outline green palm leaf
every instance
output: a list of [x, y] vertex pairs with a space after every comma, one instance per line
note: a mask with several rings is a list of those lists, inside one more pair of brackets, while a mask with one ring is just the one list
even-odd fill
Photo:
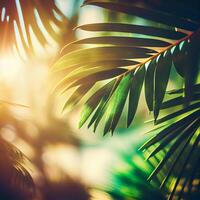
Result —
[[[198, 48], [193, 48], [198, 40], [199, 30], [195, 31], [198, 27], [198, 22], [190, 21], [176, 17], [175, 21], [172, 20], [173, 14], [163, 12], [159, 13], [155, 10], [151, 10], [147, 7], [139, 7], [125, 3], [108, 1], [98, 1], [85, 1], [84, 5], [92, 4], [120, 12], [124, 12], [130, 15], [142, 17], [146, 19], [150, 19], [162, 23], [167, 27], [163, 28], [133, 24], [113, 23], [90, 24], [79, 26], [79, 29], [90, 31], [101, 31], [109, 33], [114, 32], [119, 32], [119, 36], [101, 36], [88, 38], [76, 41], [64, 47], [62, 52], [63, 56], [55, 63], [52, 70], [57, 71], [68, 70], [68, 75], [62, 79], [55, 89], [66, 92], [68, 88], [77, 86], [82, 88], [85, 84], [101, 82], [105, 80], [114, 79], [116, 83], [128, 74], [132, 74], [129, 85], [135, 85], [139, 83], [139, 88], [135, 91], [137, 89], [128, 90], [129, 95], [128, 118], [127, 124], [129, 126], [136, 112], [143, 82], [145, 82], [145, 92], [146, 100], [149, 110], [154, 112], [154, 118], [157, 120], [165, 95], [170, 75], [171, 68], [174, 64], [178, 73], [182, 75], [185, 81], [185, 93], [184, 104], [188, 104], [193, 94], [189, 91], [191, 87], [195, 82], [198, 69], [196, 61], [193, 63], [191, 68], [187, 68], [185, 73], [184, 59], [191, 59], [187, 52], [192, 51], [196, 53]], [[94, 113], [93, 117], [89, 124], [96, 127], [100, 122], [104, 112], [109, 115], [109, 105], [114, 105], [115, 98], [110, 94], [107, 100], [100, 107], [103, 111]], [[76, 51], [68, 52], [72, 45], [81, 45], [83, 44], [99, 45], [91, 48], [82, 48]], [[137, 33], [141, 37], [135, 36], [120, 36], [120, 32]], [[141, 69], [145, 74], [136, 79], [137, 69]], [[92, 115], [99, 102], [91, 108], [85, 107], [90, 110], [89, 115]], [[111, 128], [105, 128], [106, 132], [113, 131], [116, 127], [117, 123]], [[118, 95], [118, 101], [124, 101], [124, 94]], [[176, 31], [177, 23], [184, 31]], [[179, 54], [183, 55], [183, 59], [177, 59]], [[81, 121], [80, 125], [86, 122], [85, 117]], [[113, 112], [111, 112], [107, 119], [112, 118]], [[120, 116], [123, 109], [119, 109], [118, 114]], [[151, 36], [151, 38], [146, 38], [145, 35]], [[116, 87], [121, 87], [119, 82]], [[105, 93], [101, 93], [101, 99]], [[109, 123], [105, 119], [105, 124]], [[137, 93], [134, 96], [133, 91]], [[65, 108], [67, 107], [68, 103], [66, 103]], [[169, 18], [165, 17], [169, 15]]]
[[[109, 9], [120, 12], [125, 13], [131, 15], [138, 16], [144, 18], [164, 24], [171, 26], [180, 28], [188, 30], [194, 30], [199, 28], [200, 23], [199, 22], [191, 21], [193, 20], [189, 21], [187, 19], [179, 18], [175, 18], [173, 14], [164, 12], [160, 12], [154, 9], [150, 9], [147, 7], [136, 6], [130, 3], [125, 3], [122, 1], [117, 2], [106, 0], [85, 0], [83, 5], [94, 5]], [[137, 4], [137, 2], [134, 3]]]
[[[171, 200], [176, 194], [180, 198], [185, 195], [190, 197], [190, 195], [184, 192], [179, 190], [178, 188], [187, 189], [186, 191], [190, 191], [196, 179], [199, 180], [196, 174], [200, 170], [198, 164], [195, 164], [199, 158], [198, 156], [195, 159], [194, 156], [197, 155], [199, 155], [199, 148], [195, 147], [199, 142], [200, 113], [199, 106], [199, 101], [198, 103], [194, 103], [190, 106], [182, 109], [174, 113], [179, 113], [175, 114], [173, 113], [163, 117], [160, 121], [158, 120], [158, 124], [166, 123], [165, 127], [161, 126], [161, 132], [159, 129], [155, 129], [156, 134], [145, 143], [140, 149], [149, 151], [147, 159], [151, 160], [155, 156], [161, 154], [165, 149], [164, 155], [158, 164], [157, 163], [154, 165], [155, 169], [149, 177], [149, 180], [155, 181], [155, 177], [160, 178], [161, 188], [165, 187], [169, 188], [171, 192], [169, 195]], [[191, 176], [189, 169], [195, 172]], [[175, 184], [169, 184], [175, 179]], [[198, 187], [194, 190], [198, 191]], [[182, 179], [185, 183], [183, 185]], [[195, 151], [195, 154], [191, 153]], [[188, 153], [188, 157], [186, 156]]]
[[[65, 91], [69, 88], [78, 86], [79, 88], [91, 83], [95, 86], [96, 82], [100, 82], [104, 85], [91, 95], [85, 104], [81, 115], [80, 126], [85, 123], [90, 116], [89, 127], [94, 124], [94, 132], [101, 121], [103, 121], [104, 127], [104, 134], [114, 131], [117, 125], [127, 98], [129, 95], [127, 124], [130, 125], [135, 115], [143, 85], [144, 84], [146, 101], [149, 111], [153, 111], [155, 124], [160, 125], [155, 130], [156, 134], [140, 148], [149, 152], [147, 158], [151, 163], [154, 169], [149, 178], [152, 182], [158, 183], [162, 188], [166, 187], [170, 191], [169, 198], [171, 199], [175, 197], [180, 198], [190, 195], [193, 187], [193, 181], [199, 178], [199, 166], [198, 168], [199, 157], [195, 158], [194, 154], [199, 155], [199, 107], [200, 96], [198, 79], [199, 75], [200, 28], [200, 16], [197, 8], [189, 6], [187, 7], [178, 2], [173, 2], [173, 6], [162, 2], [158, 5], [154, 2], [151, 4], [144, 1], [142, 5], [136, 1], [86, 0], [83, 5], [93, 5], [108, 9], [113, 11], [127, 14], [134, 17], [136, 16], [147, 20], [148, 25], [134, 24], [129, 24], [121, 22], [112, 23], [114, 22], [90, 24], [83, 25], [76, 28], [88, 31], [105, 33], [107, 35], [82, 39], [67, 45], [63, 48], [63, 56], [57, 61], [53, 67], [54, 71], [62, 71], [67, 70], [69, 74], [58, 84], [57, 90], [61, 89]], [[170, 77], [170, 72], [174, 66], [177, 73], [181, 76], [184, 83], [183, 88], [177, 89], [167, 92], [167, 88]], [[67, 52], [71, 45], [78, 45], [82, 48], [77, 51]], [[132, 33], [127, 36], [121, 36], [121, 33]], [[86, 49], [85, 44], [93, 46]], [[117, 195], [116, 199], [124, 199]], [[162, 115], [168, 111], [169, 114]], [[188, 188], [186, 193], [184, 188]]]

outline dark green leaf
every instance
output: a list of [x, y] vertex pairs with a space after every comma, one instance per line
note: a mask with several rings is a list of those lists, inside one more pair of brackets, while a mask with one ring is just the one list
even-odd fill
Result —
[[[175, 107], [173, 106], [184, 105], [185, 101], [185, 98], [181, 96], [178, 97], [174, 98], [173, 98], [169, 100], [162, 103], [162, 105], [161, 109], [165, 109]], [[200, 100], [200, 94], [197, 94], [193, 95], [193, 96], [191, 100], [193, 101]]]
[[148, 35], [153, 36], [164, 38], [173, 39], [175, 40], [180, 39], [186, 36], [187, 35], [181, 32], [165, 29], [148, 26], [137, 25], [133, 24], [117, 23], [92, 23], [94, 24], [90, 24], [82, 25], [76, 28], [78, 28], [88, 31], [102, 31], [119, 32], [136, 33], [144, 35]]
[[176, 69], [176, 70], [180, 76], [184, 77], [185, 76], [185, 72], [184, 69], [187, 68], [189, 63], [188, 62], [186, 48], [187, 45], [185, 41], [182, 45], [183, 45], [180, 51], [180, 44], [176, 46], [173, 52], [172, 57], [174, 65]]
[[154, 58], [149, 64], [146, 71], [145, 80], [145, 96], [147, 104], [149, 111], [152, 111], [154, 106], [154, 83], [155, 85], [154, 80], [154, 76], [156, 65], [156, 58]]
[[175, 130], [179, 127], [183, 126], [183, 125], [188, 123], [195, 119], [196, 118], [200, 115], [200, 110], [198, 110], [180, 120], [177, 120], [179, 121], [173, 123], [166, 128], [165, 128], [161, 131], [155, 136], [152, 136], [154, 137], [149, 139], [151, 140], [149, 140], [144, 144], [140, 147], [140, 150], [143, 150], [148, 148], [158, 142], [167, 135]]
[[[182, 89], [176, 89], [168, 91], [167, 90], [167, 94], [171, 94], [169, 95], [174, 94], [182, 94], [184, 92], [184, 88], [180, 88]], [[197, 93], [200, 93], [200, 84], [195, 84], [193, 87], [193, 91]]]
[[[195, 129], [194, 133], [196, 130], [197, 127], [198, 129], [199, 121], [200, 120], [196, 119], [191, 122], [192, 123], [187, 123], [182, 126], [178, 127], [175, 131], [168, 134], [160, 143], [153, 151], [151, 151], [150, 155], [147, 157], [149, 158], [153, 156], [166, 147], [170, 143], [174, 140], [177, 139], [175, 142], [175, 144], [176, 144], [174, 148], [178, 148], [178, 145], [185, 140], [185, 137], [188, 137], [193, 130]], [[178, 136], [178, 140], [177, 138]]]
[[172, 64], [171, 56], [170, 51], [167, 51], [166, 54], [160, 56], [156, 67], [155, 74], [155, 90], [154, 97], [155, 101], [154, 110], [154, 116], [155, 120], [156, 120], [159, 114], [159, 112], [162, 102], [164, 98], [168, 82], [171, 68]]
[[192, 22], [185, 19], [180, 19], [173, 15], [168, 14], [170, 13], [159, 12], [159, 11], [147, 8], [138, 7], [133, 5], [120, 3], [121, 2], [111, 2], [104, 0], [86, 0], [83, 5], [94, 5], [105, 8], [120, 12], [126, 13], [127, 14], [136, 16], [155, 21], [159, 23], [162, 23], [170, 26], [177, 27], [188, 30], [196, 30], [199, 28], [199, 24], [197, 23]]
[[[184, 158], [183, 154], [185, 150], [188, 146], [191, 141], [191, 140], [195, 133], [196, 129], [193, 129], [189, 134], [189, 136], [187, 140], [185, 140], [185, 142], [183, 146], [179, 152], [176, 158], [172, 164], [170, 166], [165, 178], [163, 180], [161, 184], [161, 187], [162, 189], [168, 180], [174, 169], [178, 162], [180, 162], [180, 160]], [[169, 158], [168, 157], [172, 156], [173, 157], [174, 150], [175, 152], [177, 148], [177, 146], [176, 146], [179, 141], [176, 141], [178, 142], [173, 144], [173, 145], [167, 153], [164, 158], [162, 162], [162, 163], [159, 164], [164, 166], [165, 162], [164, 161]]]
[[141, 66], [141, 67], [137, 69], [137, 70], [133, 76], [130, 89], [129, 99], [128, 116], [127, 122], [127, 126], [129, 126], [134, 118], [137, 108], [141, 91], [145, 75], [145, 66]]
[[153, 47], [162, 47], [169, 46], [170, 44], [170, 43], [160, 40], [156, 39], [144, 38], [124, 37], [116, 36], [102, 36], [98, 37], [93, 37], [80, 40], [74, 42], [68, 45], [79, 44], [107, 44], [125, 46], [134, 46]]
[[[179, 156], [177, 157], [175, 161], [171, 166], [175, 165], [177, 163], [178, 159], [182, 154], [185, 148], [186, 148], [192, 137], [196, 131], [199, 125], [199, 119], [197, 120], [195, 120], [187, 126], [184, 127], [184, 131], [183, 129], [179, 134], [177, 139], [170, 148], [164, 157], [160, 162], [152, 173], [149, 177], [149, 179], [152, 179], [155, 175], [159, 173], [159, 172], [166, 163], [170, 157], [172, 157], [174, 152], [178, 149], [181, 144], [184, 143], [184, 146], [183, 146], [181, 151], [179, 152]], [[160, 151], [166, 144], [164, 142], [159, 148], [155, 148], [157, 149], [151, 153], [151, 157], [152, 156]], [[169, 176], [169, 175], [165, 177], [164, 182], [162, 182], [162, 186], [166, 182]]]
[[165, 115], [167, 116], [161, 118], [156, 121], [156, 124], [158, 124], [162, 123], [166, 121], [182, 115], [183, 114], [193, 110], [199, 108], [200, 104], [200, 102], [196, 102], [198, 103], [195, 103], [189, 106], [179, 110], [175, 112], [168, 115]]
[[172, 200], [173, 197], [177, 187], [181, 178], [188, 163], [188, 162], [190, 159], [194, 150], [197, 148], [200, 140], [200, 134], [199, 134], [193, 143], [191, 148], [189, 152], [185, 157], [184, 163], [183, 164], [180, 170], [179, 171], [178, 176], [176, 180], [175, 184], [172, 191], [169, 196], [169, 199]]

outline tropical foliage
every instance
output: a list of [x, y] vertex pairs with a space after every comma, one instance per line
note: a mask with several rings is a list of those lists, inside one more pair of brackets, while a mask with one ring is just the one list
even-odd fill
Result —
[[153, 166], [148, 162], [144, 162], [144, 158], [143, 155], [135, 153], [132, 152], [132, 155], [121, 155], [124, 159], [116, 164], [118, 165], [114, 167], [113, 171], [113, 175], [111, 183], [105, 188], [106, 192], [114, 199], [118, 199], [122, 200], [131, 199], [143, 200], [154, 199], [158, 199], [160, 200], [165, 199], [164, 196], [158, 188], [156, 184], [152, 185], [150, 185], [147, 179], [153, 168]]
[[[15, 199], [19, 200], [24, 199], [31, 199], [34, 195], [34, 189], [35, 187], [32, 178], [27, 170], [24, 165], [27, 160], [27, 159], [17, 148], [6, 142], [1, 139], [0, 140], [0, 151], [1, 155], [0, 160], [0, 178], [1, 176], [0, 185], [0, 190], [1, 198], [6, 200]], [[17, 189], [16, 187], [17, 184]]]
[[[180, 199], [186, 190], [190, 195], [191, 190], [196, 191], [198, 186], [193, 185], [198, 178], [200, 169], [199, 164], [199, 115], [200, 96], [199, 79], [200, 26], [200, 19], [198, 7], [184, 6], [179, 2], [171, 2], [171, 5], [163, 2], [158, 3], [146, 1], [119, 1], [97, 0], [86, 0], [82, 5], [93, 5], [108, 9], [115, 12], [124, 13], [134, 17], [136, 16], [148, 20], [146, 24], [115, 22], [99, 23], [82, 25], [76, 28], [83, 30], [94, 32], [104, 32], [101, 36], [92, 37], [79, 40], [67, 45], [63, 50], [63, 56], [57, 61], [53, 67], [54, 72], [67, 70], [66, 76], [58, 83], [56, 89], [65, 92], [74, 87], [76, 87], [75, 91], [67, 101], [64, 107], [75, 106], [82, 99], [85, 94], [89, 93], [91, 95], [84, 104], [79, 125], [80, 127], [89, 119], [88, 127], [94, 125], [94, 132], [102, 120], [104, 127], [104, 134], [115, 131], [128, 97], [127, 127], [129, 127], [135, 116], [143, 85], [148, 110], [153, 113], [154, 122], [158, 126], [155, 131], [155, 135], [141, 147], [141, 150], [149, 151], [147, 159], [155, 159], [156, 156], [161, 156], [160, 162], [153, 163], [155, 169], [149, 177], [152, 182], [159, 180], [161, 189], [165, 186], [170, 189], [169, 200], [178, 194]], [[167, 88], [170, 77], [170, 73], [174, 68], [183, 81], [182, 88], [174, 88], [174, 90], [167, 92]], [[71, 45], [82, 45], [82, 48], [76, 51], [64, 53]], [[91, 94], [89, 91], [95, 87], [96, 83], [104, 80], [103, 85]], [[122, 33], [130, 33], [129, 35], [122, 36]], [[83, 45], [94, 45], [89, 48]]]
[[49, 43], [46, 32], [55, 41], [59, 42], [60, 39], [58, 31], [56, 31], [55, 26], [62, 32], [67, 24], [67, 19], [57, 7], [54, 0], [37, 1], [31, 0], [32, 1], [8, 0], [2, 0], [0, 3], [0, 14], [1, 18], [0, 23], [0, 29], [3, 30], [0, 34], [2, 41], [0, 46], [1, 52], [6, 50], [8, 48], [14, 49], [18, 51], [18, 52], [22, 57], [22, 48], [29, 57], [35, 53], [34, 46], [35, 40], [33, 40], [33, 34], [37, 39], [37, 40], [44, 49], [45, 45]]
[[[48, 43], [50, 37], [58, 43], [62, 39], [60, 36], [66, 26], [68, 21], [62, 12], [57, 7], [54, 0], [50, 1], [36, 1], [4, 0], [0, 2], [0, 35], [1, 39], [0, 46], [0, 50], [1, 56], [6, 54], [10, 51], [15, 52], [23, 59], [28, 57], [31, 58], [36, 53], [35, 48], [35, 40], [44, 48]], [[0, 184], [0, 198], [9, 200], [14, 199], [18, 200], [25, 199], [32, 199], [35, 194], [35, 187], [31, 176], [25, 166], [27, 163], [27, 159], [23, 153], [14, 146], [3, 139], [0, 139], [0, 175], [1, 179]], [[1, 118], [0, 126], [1, 130], [5, 126], [7, 122], [4, 124], [8, 117], [10, 121], [8, 123], [12, 124], [14, 119], [14, 126], [16, 126], [14, 117], [5, 115]], [[11, 102], [1, 101], [1, 108], [4, 104], [23, 107], [23, 105], [16, 104]], [[59, 29], [59, 32], [56, 30]]]
[[[84, 24], [76, 27], [76, 31], [80, 30], [91, 32], [94, 36], [74, 41], [63, 47], [60, 58], [52, 65], [53, 75], [61, 74], [62, 78], [54, 89], [63, 93], [69, 92], [70, 88], [75, 90], [66, 102], [63, 109], [74, 107], [85, 98], [79, 124], [80, 128], [87, 122], [89, 127], [93, 126], [94, 132], [103, 125], [103, 136], [110, 132], [113, 134], [117, 127], [122, 115], [126, 115], [127, 128], [131, 126], [136, 114], [141, 97], [144, 93], [147, 108], [150, 113], [155, 125], [155, 129], [149, 132], [153, 136], [141, 146], [140, 150], [144, 152], [144, 156], [148, 161], [142, 163], [143, 157], [125, 157], [125, 170], [117, 171], [116, 180], [113, 180], [114, 186], [108, 192], [115, 199], [148, 199], [147, 193], [158, 199], [163, 199], [165, 195], [169, 199], [192, 199], [199, 195], [200, 163], [200, 153], [199, 148], [200, 132], [200, 76], [199, 72], [200, 64], [200, 8], [198, 2], [176, 1], [135, 0], [85, 0], [82, 6], [97, 6], [105, 9], [117, 16], [123, 15], [128, 18], [128, 22], [118, 17], [116, 22], [110, 21], [103, 23]], [[31, 0], [27, 1], [19, 0], [1, 0], [0, 5], [0, 34], [1, 38], [0, 51], [3, 55], [9, 49], [17, 51], [22, 58], [27, 57], [32, 59], [35, 54], [34, 45], [36, 40], [44, 49], [51, 39], [62, 45], [68, 23], [66, 16], [57, 8], [55, 0]], [[15, 186], [19, 185], [20, 191], [27, 190], [24, 197], [19, 195], [19, 199], [28, 199], [32, 197], [34, 192], [34, 186], [32, 178], [24, 166], [25, 156], [16, 148], [0, 138], [0, 191], [4, 199], [12, 199], [17, 197], [6, 196], [9, 190], [15, 191]], [[168, 86], [172, 78], [176, 86], [170, 91]], [[87, 192], [83, 189], [84, 199], [89, 198]], [[175, 79], [180, 79], [179, 84], [173, 79], [175, 71]], [[146, 193], [141, 193], [140, 188], [145, 188]], [[122, 189], [118, 190], [119, 182]], [[139, 170], [142, 166], [146, 170]], [[137, 172], [137, 176], [132, 175]]]

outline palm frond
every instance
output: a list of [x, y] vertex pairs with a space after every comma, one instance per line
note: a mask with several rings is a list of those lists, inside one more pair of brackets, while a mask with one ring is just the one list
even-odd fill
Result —
[[[128, 97], [128, 109], [127, 124], [129, 127], [135, 116], [143, 85], [144, 85], [146, 103], [149, 110], [153, 112], [155, 124], [162, 128], [156, 128], [156, 134], [140, 148], [148, 153], [147, 159], [151, 162], [154, 169], [149, 178], [153, 183], [155, 182], [159, 184], [161, 188], [165, 187], [170, 190], [169, 199], [173, 199], [176, 195], [179, 200], [180, 198], [190, 196], [191, 191], [200, 191], [193, 183], [199, 179], [199, 156], [194, 156], [199, 154], [199, 128], [200, 120], [199, 116], [200, 96], [198, 79], [199, 75], [200, 28], [200, 16], [196, 9], [189, 6], [184, 8], [181, 3], [173, 2], [175, 6], [171, 10], [165, 3], [158, 5], [144, 1], [131, 1], [86, 0], [83, 5], [94, 5], [114, 11], [127, 14], [131, 16], [136, 16], [148, 20], [148, 25], [112, 22], [91, 24], [82, 25], [76, 28], [88, 31], [106, 33], [106, 35], [79, 40], [67, 45], [63, 50], [63, 56], [53, 65], [53, 70], [60, 72], [64, 71], [68, 73], [65, 78], [58, 83], [56, 89], [64, 92], [73, 87], [77, 87], [71, 98], [66, 103], [64, 109], [69, 105], [75, 105], [94, 87], [97, 82], [104, 81], [103, 86], [91, 95], [85, 103], [81, 116], [80, 127], [90, 118], [88, 126], [94, 125], [94, 132], [102, 119], [104, 122], [104, 134], [114, 131], [118, 123]], [[172, 68], [181, 76], [184, 83], [183, 88], [167, 92], [167, 88]], [[83, 45], [81, 50], [70, 52], [66, 50], [72, 45]], [[163, 116], [163, 110], [167, 110], [169, 114]], [[121, 33], [132, 33], [127, 36], [121, 36]], [[93, 46], [86, 49], [85, 44]], [[194, 12], [187, 12], [192, 9]], [[159, 12], [157, 9], [159, 5]]]
[[[124, 2], [115, 2], [103, 0], [89, 0], [84, 2], [84, 5], [94, 5], [135, 16], [137, 16], [163, 24], [162, 28], [134, 24], [116, 23], [110, 23], [90, 24], [79, 26], [79, 29], [95, 32], [113, 33], [119, 33], [119, 36], [105, 36], [93, 37], [79, 40], [67, 45], [63, 50], [63, 55], [53, 66], [53, 71], [62, 71], [66, 70], [68, 73], [58, 84], [56, 89], [64, 92], [73, 87], [78, 87], [70, 100], [66, 102], [64, 109], [73, 101], [76, 105], [86, 93], [98, 82], [113, 79], [97, 91], [86, 101], [81, 118], [80, 127], [84, 124], [89, 117], [93, 114], [88, 126], [94, 124], [94, 131], [103, 117], [105, 121], [104, 135], [109, 131], [113, 132], [117, 125], [124, 107], [127, 97], [129, 96], [128, 116], [127, 125], [129, 126], [133, 120], [135, 115], [143, 84], [144, 82], [146, 100], [148, 109], [154, 113], [155, 122], [157, 120], [165, 95], [170, 75], [171, 68], [175, 66], [176, 70], [182, 77], [185, 83], [184, 96], [182, 100], [183, 105], [188, 105], [193, 95], [191, 88], [195, 84], [198, 72], [199, 46], [200, 41], [199, 36], [199, 21], [191, 19], [179, 18], [175, 17], [172, 13], [161, 12], [147, 6], [142, 7]], [[80, 45], [85, 44], [95, 45], [95, 47], [89, 48], [84, 48], [64, 54], [71, 45]], [[120, 36], [121, 32], [132, 33], [134, 36]], [[150, 38], [145, 37], [150, 35]]]
[[[169, 114], [157, 120], [157, 125], [162, 127], [159, 129], [152, 130], [155, 132], [154, 136], [147, 141], [140, 149], [145, 151], [148, 150], [148, 154], [147, 159], [150, 160], [155, 156], [158, 155], [165, 150], [164, 154], [162, 158], [159, 162], [154, 165], [155, 169], [149, 177], [149, 180], [154, 181], [155, 177], [160, 179], [161, 188], [165, 187], [169, 187], [171, 191], [168, 199], [173, 199], [174, 196], [178, 195], [178, 198], [190, 197], [191, 190], [193, 187], [193, 192], [198, 190], [197, 186], [194, 184], [197, 179], [198, 181], [199, 161], [199, 156], [195, 156], [200, 154], [198, 146], [200, 133], [199, 131], [200, 121], [200, 112], [199, 108], [200, 104], [199, 89], [199, 84], [193, 86], [193, 96], [191, 100], [191, 104], [186, 107], [182, 107], [185, 99], [181, 96], [171, 99], [167, 101], [162, 104], [162, 109], [172, 109], [176, 111]], [[173, 95], [184, 93], [184, 89], [179, 89], [168, 92]], [[170, 182], [174, 182], [175, 183], [170, 185]]]
[[22, 152], [12, 145], [1, 139], [0, 140], [0, 155], [1, 153], [0, 162], [0, 178], [1, 176], [0, 185], [0, 194], [2, 198], [7, 199], [22, 199], [26, 198], [30, 199], [33, 197], [35, 188], [32, 178], [30, 174], [24, 166], [26, 158]]
[[38, 1], [30, 0], [32, 1], [12, 0], [2, 0], [0, 3], [0, 18], [1, 16], [0, 25], [1, 30], [0, 35], [2, 42], [1, 41], [0, 51], [2, 52], [9, 48], [11, 49], [15, 48], [21, 55], [21, 48], [23, 48], [25, 53], [31, 56], [34, 52], [34, 45], [35, 41], [33, 40], [33, 36], [35, 36], [42, 47], [49, 43], [47, 36], [46, 31], [52, 39], [58, 42], [59, 40], [59, 34], [55, 28], [56, 27], [62, 31], [66, 25], [67, 19], [57, 7], [54, 0], [42, 1]]
[[[85, 0], [83, 4], [84, 5], [93, 5], [100, 6], [100, 7], [124, 13], [140, 17], [157, 22], [163, 24], [165, 24], [171, 27], [175, 27], [187, 30], [193, 30], [191, 31], [198, 29], [200, 24], [199, 21], [199, 15], [197, 21], [192, 19], [190, 20], [187, 19], [191, 17], [187, 15], [187, 18], [180, 16], [182, 17], [175, 17], [176, 13], [171, 12], [171, 10], [165, 11], [164, 10], [160, 12], [161, 11], [156, 10], [156, 7], [152, 4], [144, 2], [145, 5], [141, 5], [140, 1], [135, 0], [127, 3], [123, 1], [119, 0], [118, 2], [110, 0]], [[199, 10], [196, 10], [196, 14], [197, 12]]]

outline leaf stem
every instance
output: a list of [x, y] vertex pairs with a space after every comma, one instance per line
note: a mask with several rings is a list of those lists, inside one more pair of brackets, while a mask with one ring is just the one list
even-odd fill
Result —
[[199, 28], [196, 32], [193, 32], [184, 37], [179, 40], [178, 40], [174, 43], [168, 46], [159, 52], [152, 56], [146, 59], [145, 61], [134, 66], [134, 68], [127, 71], [126, 73], [130, 73], [128, 72], [133, 71], [137, 68], [141, 66], [146, 64], [148, 62], [152, 60], [160, 55], [166, 51], [181, 43], [181, 42], [186, 40], [192, 37], [197, 31], [197, 34], [200, 30]]

